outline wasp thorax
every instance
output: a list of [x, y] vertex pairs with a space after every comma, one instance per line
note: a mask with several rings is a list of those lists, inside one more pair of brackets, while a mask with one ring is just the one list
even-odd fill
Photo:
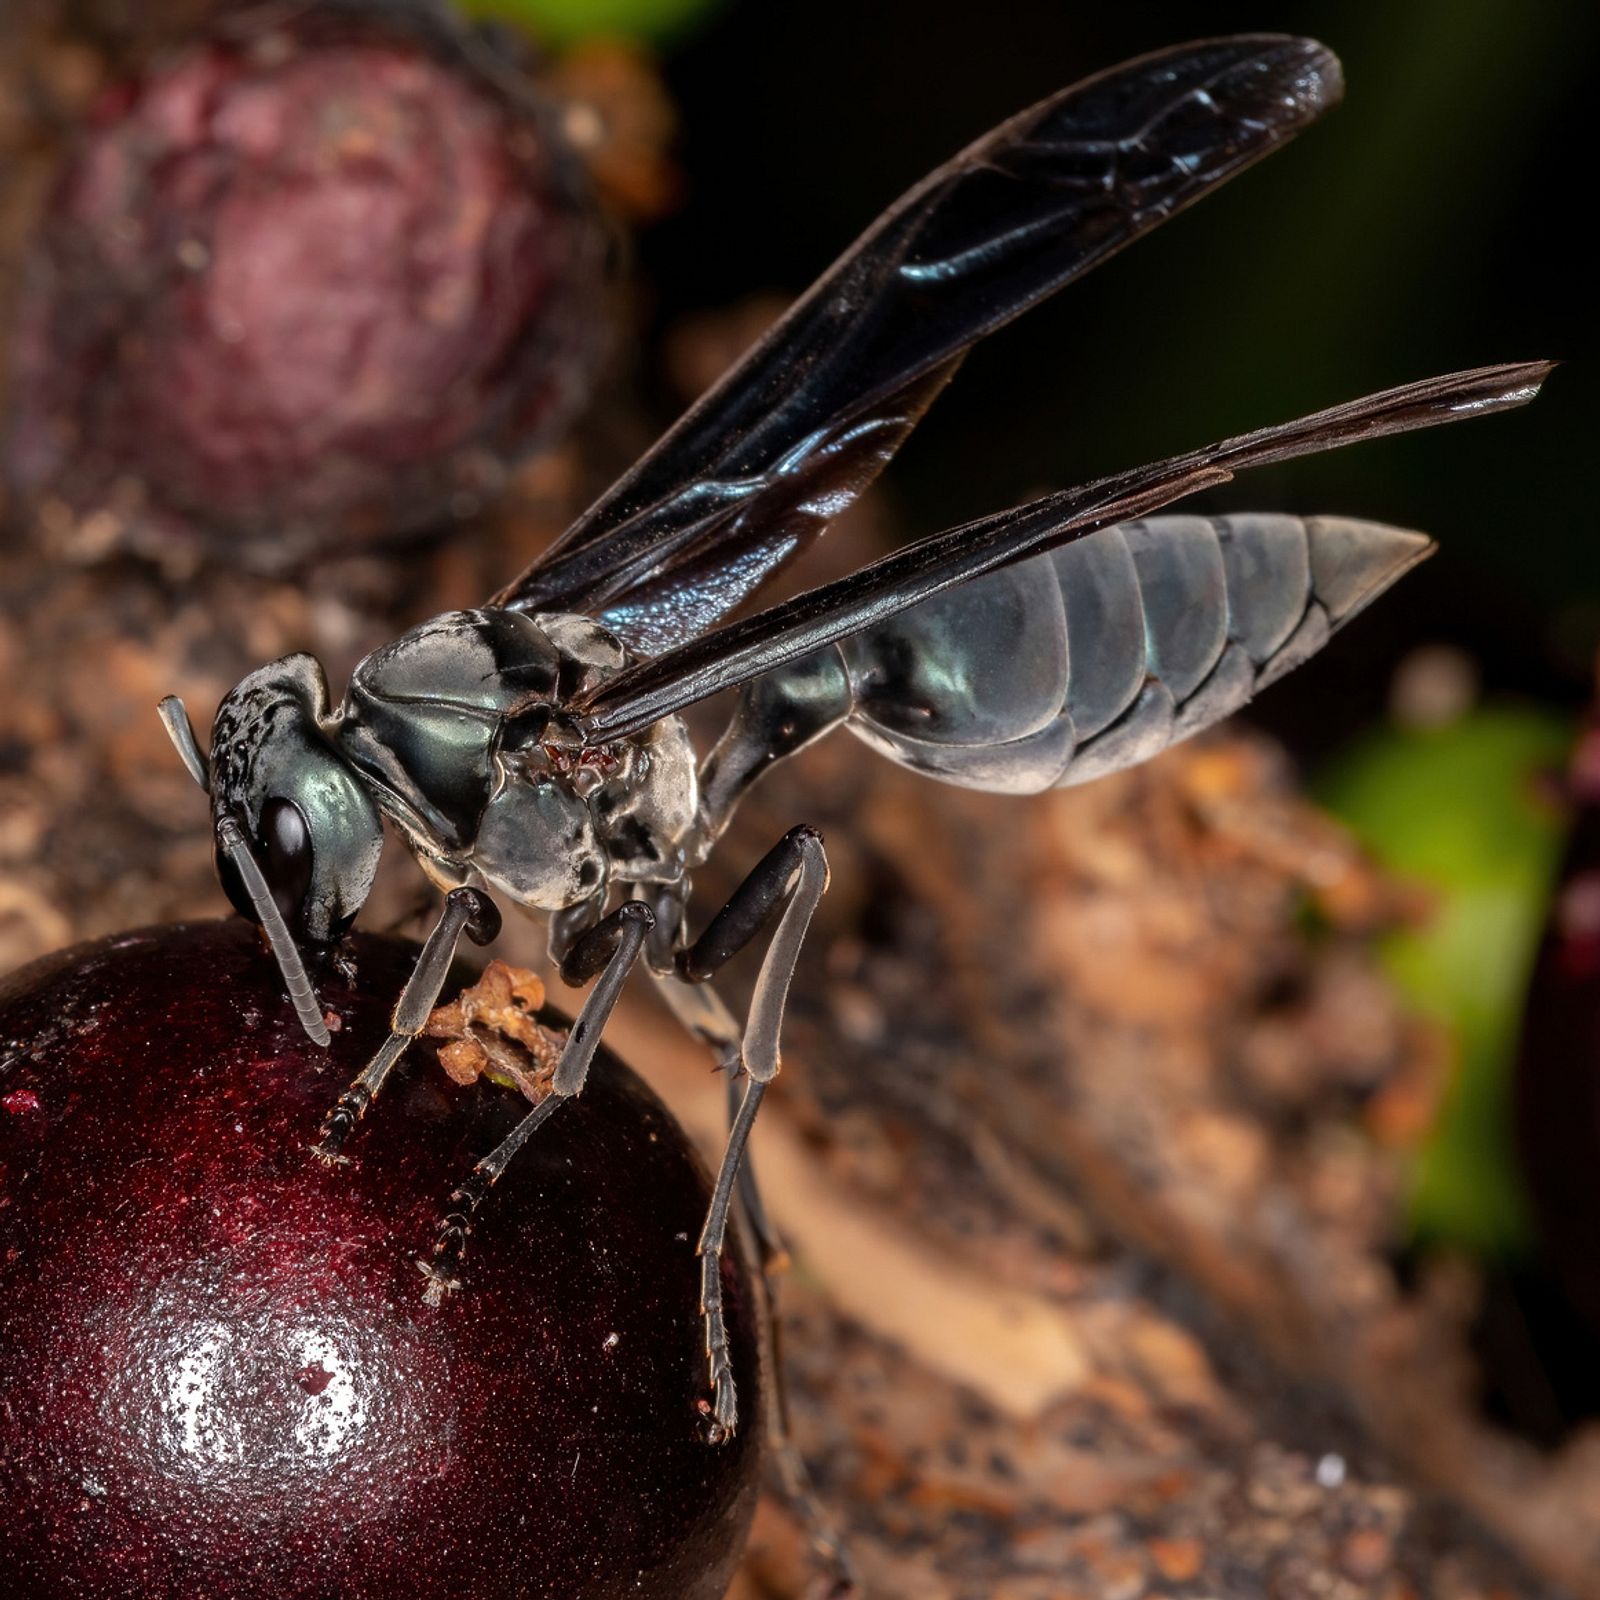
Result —
[[485, 809], [479, 826], [473, 860], [485, 879], [525, 906], [550, 911], [565, 909], [591, 897], [607, 883], [606, 862], [591, 810], [569, 780], [554, 771], [525, 770], [516, 780], [499, 786]]
[[[375, 874], [383, 843], [380, 815], [365, 785], [331, 742], [327, 684], [320, 664], [308, 655], [292, 655], [250, 674], [223, 700], [213, 726], [211, 760], [214, 816], [233, 818], [242, 828], [278, 908], [296, 939], [325, 944], [341, 938], [365, 901]], [[257, 915], [234, 864], [219, 851], [218, 872], [234, 906], [248, 917]]]

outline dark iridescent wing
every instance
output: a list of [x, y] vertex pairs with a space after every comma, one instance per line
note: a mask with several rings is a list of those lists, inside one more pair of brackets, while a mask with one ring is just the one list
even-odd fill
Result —
[[823, 648], [963, 582], [1119, 522], [1141, 517], [1196, 491], [1225, 481], [1240, 470], [1382, 436], [1498, 412], [1530, 401], [1551, 368], [1551, 363], [1523, 363], [1486, 368], [1425, 380], [1049, 496], [922, 540], [845, 577], [735, 623], [727, 624], [620, 674], [575, 706], [584, 738], [594, 744], [636, 733], [672, 712]]
[[1248, 36], [1188, 44], [1112, 69], [1020, 113], [942, 166], [884, 214], [730, 372], [524, 574], [493, 598], [495, 606], [593, 613], [643, 655], [668, 649], [712, 626], [801, 550], [872, 481], [915, 425], [972, 344], [1269, 152], [1336, 102], [1343, 86], [1336, 58], [1315, 42], [1272, 36]]

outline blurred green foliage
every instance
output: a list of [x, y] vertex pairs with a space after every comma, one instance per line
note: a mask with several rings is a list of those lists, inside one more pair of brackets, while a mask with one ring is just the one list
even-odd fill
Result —
[[1564, 764], [1573, 733], [1567, 720], [1541, 710], [1503, 707], [1476, 711], [1443, 728], [1380, 731], [1331, 764], [1318, 796], [1355, 834], [1386, 870], [1429, 889], [1434, 908], [1422, 925], [1393, 932], [1383, 941], [1382, 959], [1410, 1005], [1443, 1026], [1454, 1047], [1454, 1073], [1433, 1132], [1417, 1154], [1409, 1211], [1410, 1234], [1418, 1244], [1458, 1246], [1482, 1257], [1516, 1254], [1528, 1237], [1523, 1196], [1509, 1137], [1511, 1078], [1523, 1000], [1559, 861], [1564, 831], [1561, 815], [1549, 797], [1549, 780]]
[[670, 41], [717, 7], [722, 0], [463, 0], [463, 9], [472, 16], [497, 20], [524, 28], [543, 44], [559, 45], [590, 37], [619, 36], [657, 44]]

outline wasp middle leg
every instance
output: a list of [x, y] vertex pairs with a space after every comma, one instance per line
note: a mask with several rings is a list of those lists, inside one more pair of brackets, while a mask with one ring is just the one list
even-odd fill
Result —
[[[837, 1600], [856, 1593], [860, 1582], [841, 1535], [821, 1501], [794, 1436], [783, 1350], [783, 1315], [780, 1286], [789, 1264], [789, 1253], [765, 1206], [752, 1154], [747, 1148], [737, 1170], [737, 1197], [742, 1218], [756, 1249], [763, 1300], [768, 1399], [767, 1444], [783, 1497], [807, 1535], [820, 1569], [827, 1574], [827, 1600]], [[734, 1126], [744, 1099], [740, 1031], [732, 1015], [709, 981], [691, 985], [659, 973], [663, 997], [684, 1028], [708, 1046], [726, 1078], [728, 1127]], [[676, 933], [676, 923], [666, 925], [669, 933]], [[658, 936], [665, 925], [658, 921]]]

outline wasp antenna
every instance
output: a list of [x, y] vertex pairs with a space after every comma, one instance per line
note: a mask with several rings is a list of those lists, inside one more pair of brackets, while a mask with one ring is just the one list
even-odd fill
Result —
[[210, 793], [209, 767], [205, 756], [200, 749], [184, 704], [177, 695], [169, 695], [161, 700], [157, 709], [169, 735], [188, 772], [203, 791]]
[[313, 1041], [324, 1048], [331, 1044], [331, 1035], [297, 947], [237, 821], [229, 815], [219, 818], [216, 827], [217, 842], [236, 868], [283, 975], [290, 998], [302, 1026]]

